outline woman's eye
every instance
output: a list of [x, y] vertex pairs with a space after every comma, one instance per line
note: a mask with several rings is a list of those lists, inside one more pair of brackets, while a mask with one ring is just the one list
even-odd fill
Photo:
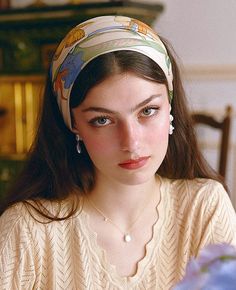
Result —
[[99, 118], [95, 118], [88, 122], [90, 123], [94, 126], [99, 127], [108, 125], [112, 122], [111, 121], [109, 118], [105, 117], [97, 117]]
[[141, 116], [142, 116], [146, 117], [151, 116], [157, 113], [158, 109], [159, 108], [153, 107], [146, 107], [148, 108], [144, 108], [141, 112]]

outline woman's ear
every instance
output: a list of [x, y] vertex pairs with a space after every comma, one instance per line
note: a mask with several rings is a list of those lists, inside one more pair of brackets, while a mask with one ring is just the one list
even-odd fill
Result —
[[71, 130], [74, 134], [79, 135], [79, 132], [77, 128], [73, 125], [72, 129]]
[[77, 141], [82, 140], [82, 137], [81, 139], [79, 131], [75, 124], [72, 124], [72, 130], [71, 128], [72, 133], [74, 133], [76, 137]]
[[72, 108], [71, 115], [71, 128], [72, 126], [71, 130], [73, 133], [77, 135], [78, 134], [79, 136], [79, 130], [78, 130], [76, 122], [74, 117], [73, 110]]

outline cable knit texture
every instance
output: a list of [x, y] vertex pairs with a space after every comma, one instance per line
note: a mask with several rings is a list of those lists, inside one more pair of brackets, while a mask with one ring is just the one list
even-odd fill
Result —
[[[99, 290], [103, 289], [116, 290], [120, 289], [139, 290], [155, 289], [166, 290], [171, 289], [179, 280], [184, 275], [186, 264], [191, 256], [196, 256], [201, 248], [210, 243], [217, 243], [226, 242], [236, 245], [236, 215], [229, 198], [222, 185], [215, 181], [206, 179], [184, 180], [172, 180], [161, 178], [161, 201], [158, 208], [159, 214], [159, 219], [153, 227], [153, 238], [146, 246], [146, 256], [139, 262], [136, 274], [131, 277], [121, 277], [117, 274], [115, 266], [111, 265], [105, 252], [97, 245], [96, 234], [89, 226], [89, 216], [84, 212], [79, 210], [73, 217], [66, 220], [47, 223], [40, 223], [33, 218], [23, 203], [19, 203], [8, 209], [0, 218], [0, 290], [15, 290], [42, 289], [48, 290], [55, 289]], [[44, 205], [51, 211], [55, 213], [58, 209], [58, 203], [54, 202], [44, 201]], [[66, 214], [69, 209], [68, 200], [62, 203], [60, 215]], [[37, 213], [33, 214], [37, 219], [44, 220]]]

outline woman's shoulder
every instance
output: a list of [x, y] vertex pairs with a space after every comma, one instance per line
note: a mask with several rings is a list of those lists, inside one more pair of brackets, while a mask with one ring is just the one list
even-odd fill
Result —
[[228, 194], [227, 193], [222, 184], [216, 180], [205, 178], [183, 179], [171, 179], [165, 178], [164, 181], [170, 188], [171, 190], [170, 189], [171, 194], [180, 195], [187, 195], [191, 196], [198, 195], [203, 195], [205, 195], [203, 196], [215, 194], [222, 195]]
[[30, 231], [27, 225], [28, 216], [25, 205], [21, 202], [11, 206], [7, 209], [5, 211], [0, 217], [0, 255], [5, 252], [3, 250], [9, 247], [6, 245], [12, 245], [12, 246], [17, 244], [19, 245], [22, 243], [28, 244], [29, 242]]
[[7, 208], [0, 217], [0, 229], [1, 231], [3, 227], [5, 227], [9, 229], [15, 225], [20, 222], [24, 219], [27, 218], [27, 212], [25, 204], [23, 202], [19, 202]]
[[230, 203], [229, 195], [228, 194], [221, 183], [215, 180], [211, 179], [204, 178], [184, 179], [170, 179], [164, 178], [163, 181], [165, 190], [172, 201], [179, 207], [184, 207], [189, 209], [198, 208], [202, 208], [206, 206], [209, 208], [210, 206], [215, 207], [221, 204], [226, 203]]
[[24, 231], [36, 222], [36, 220], [39, 215], [40, 214], [36, 211], [35, 211], [33, 207], [31, 207], [32, 202], [30, 201], [26, 201], [28, 202], [21, 201], [23, 202], [18, 202], [13, 205], [9, 206], [3, 213], [0, 217], [0, 226], [1, 236], [8, 236], [8, 237], [13, 233], [19, 233]]
[[230, 240], [236, 242], [235, 227], [236, 229], [236, 219], [235, 210], [230, 199], [230, 197], [220, 182], [210, 179], [200, 178], [196, 178], [191, 180], [183, 179], [179, 179], [175, 180], [167, 179], [164, 180], [167, 198], [170, 211], [174, 213], [175, 217], [181, 220], [183, 224], [187, 223], [189, 225], [190, 223], [194, 224], [195, 230], [212, 227], [212, 233], [216, 235], [215, 231], [217, 230], [219, 234], [227, 232], [228, 236], [230, 236]]
[[41, 229], [42, 230], [38, 232], [44, 232], [44, 228], [49, 227], [53, 227], [54, 223], [53, 220], [69, 220], [67, 217], [75, 215], [83, 205], [80, 197], [77, 202], [71, 199], [61, 201], [39, 200], [37, 202], [33, 201], [27, 201], [19, 202], [9, 207], [0, 217], [0, 227], [1, 237], [8, 237], [11, 235], [15, 235], [19, 234], [23, 232], [27, 234], [27, 235], [31, 235], [31, 233]]

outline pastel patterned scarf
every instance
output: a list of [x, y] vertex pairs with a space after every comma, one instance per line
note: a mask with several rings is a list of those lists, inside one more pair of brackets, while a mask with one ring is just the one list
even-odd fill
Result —
[[170, 101], [172, 100], [173, 92], [173, 78], [170, 59], [163, 43], [158, 36], [150, 27], [138, 20], [122, 16], [101, 16], [86, 21], [78, 25], [69, 32], [59, 45], [55, 53], [51, 66], [51, 72], [53, 87], [59, 107], [66, 125], [71, 129], [70, 100], [70, 93], [74, 83], [80, 72], [89, 62], [98, 56], [111, 52], [124, 50], [135, 51], [143, 54], [147, 56], [157, 63], [163, 71], [167, 79]]

